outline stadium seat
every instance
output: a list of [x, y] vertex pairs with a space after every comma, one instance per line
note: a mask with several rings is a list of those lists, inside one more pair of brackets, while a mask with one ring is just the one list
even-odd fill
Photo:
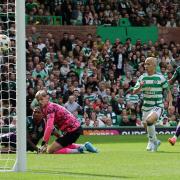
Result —
[[124, 27], [131, 26], [131, 24], [128, 18], [122, 18], [120, 19], [119, 20], [119, 26]]

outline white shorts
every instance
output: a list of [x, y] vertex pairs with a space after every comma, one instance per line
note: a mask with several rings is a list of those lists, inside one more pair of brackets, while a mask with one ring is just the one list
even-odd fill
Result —
[[162, 114], [163, 110], [161, 107], [155, 107], [149, 111], [145, 111], [147, 112], [143, 111], [142, 117], [142, 121], [145, 122], [146, 122], [147, 117], [152, 113], [156, 113], [158, 117], [157, 120], [157, 122]]

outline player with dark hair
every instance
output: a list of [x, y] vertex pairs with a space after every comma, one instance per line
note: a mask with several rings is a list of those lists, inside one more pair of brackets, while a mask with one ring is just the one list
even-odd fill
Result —
[[[43, 117], [43, 115], [40, 108], [38, 107], [36, 107], [33, 111], [33, 112], [32, 116], [28, 116], [27, 119], [26, 123], [27, 127], [27, 151], [34, 151], [39, 152], [39, 149], [37, 145], [39, 141], [43, 136], [45, 128], [45, 120]], [[16, 150], [16, 132], [11, 132], [9, 133], [3, 134], [0, 138], [2, 147], [1, 148], [1, 152], [15, 152]]]

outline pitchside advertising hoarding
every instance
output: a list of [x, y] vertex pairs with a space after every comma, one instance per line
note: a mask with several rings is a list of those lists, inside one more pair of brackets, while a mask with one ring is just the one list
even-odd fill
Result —
[[[83, 135], [142, 135], [146, 134], [146, 132], [144, 128], [140, 127], [125, 127], [123, 128], [84, 128], [83, 131]], [[161, 135], [170, 134], [175, 134], [176, 127], [175, 129], [175, 127], [171, 127], [167, 128], [158, 127], [156, 128], [157, 134], [163, 134]]]

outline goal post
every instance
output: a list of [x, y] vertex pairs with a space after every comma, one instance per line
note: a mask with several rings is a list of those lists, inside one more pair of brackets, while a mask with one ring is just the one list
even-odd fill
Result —
[[17, 125], [16, 129], [17, 137], [17, 155], [16, 162], [14, 168], [15, 171], [25, 171], [26, 169], [26, 62], [25, 51], [26, 53], [25, 44], [25, 0], [16, 0], [15, 6], [16, 32], [16, 66], [17, 66], [16, 70], [17, 78], [16, 82], [17, 86], [16, 85], [17, 91], [16, 90], [17, 104]]
[[[26, 106], [26, 66], [25, 27], [25, 0], [4, 0], [0, 2], [0, 172], [15, 171], [22, 172], [26, 171]], [[12, 140], [8, 135], [5, 141], [3, 138], [8, 134], [13, 134], [15, 138]]]

